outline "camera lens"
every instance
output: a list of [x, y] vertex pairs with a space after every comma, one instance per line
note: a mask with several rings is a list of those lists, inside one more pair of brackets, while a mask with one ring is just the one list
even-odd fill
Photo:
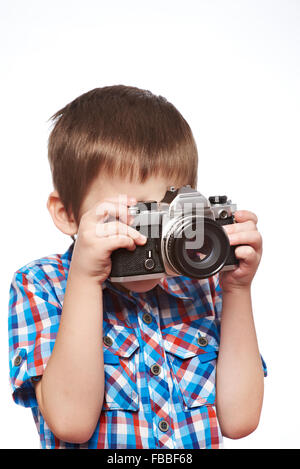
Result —
[[[173, 225], [167, 236], [165, 247], [166, 255], [171, 265], [179, 274], [198, 279], [206, 278], [217, 273], [225, 264], [230, 251], [230, 246], [227, 235], [223, 229], [218, 223], [211, 219], [201, 217], [202, 225], [196, 225], [198, 216], [194, 215], [186, 218], [182, 218], [180, 222]], [[190, 236], [191, 232], [195, 233], [195, 226], [202, 226], [203, 231], [203, 240], [202, 245], [191, 248], [191, 243], [196, 241], [196, 235]]]
[[186, 258], [194, 263], [203, 261], [211, 252], [212, 250], [211, 241], [212, 240], [206, 239], [201, 247], [197, 249], [186, 249], [183, 253], [185, 257]]

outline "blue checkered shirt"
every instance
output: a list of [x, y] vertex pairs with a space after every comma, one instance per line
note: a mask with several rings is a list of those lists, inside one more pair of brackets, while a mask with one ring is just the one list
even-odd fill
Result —
[[[59, 326], [67, 280], [74, 244], [72, 244], [64, 255], [54, 254], [29, 263], [15, 273], [11, 282], [9, 308], [9, 354], [10, 380], [13, 398], [16, 403], [31, 408], [40, 438], [40, 447], [45, 448], [78, 448], [135, 449], [139, 448], [166, 449], [222, 448], [222, 436], [216, 414], [215, 399], [215, 378], [220, 336], [222, 297], [217, 275], [204, 280], [197, 280], [182, 276], [161, 279], [156, 288], [144, 293], [127, 293], [119, 290], [107, 279], [102, 286], [103, 292], [103, 313], [104, 317], [103, 338], [105, 378], [105, 394], [103, 406], [96, 428], [90, 440], [83, 444], [71, 444], [58, 439], [50, 430], [38, 407], [33, 383], [42, 376], [53, 349]], [[266, 367], [262, 359], [265, 376]]]

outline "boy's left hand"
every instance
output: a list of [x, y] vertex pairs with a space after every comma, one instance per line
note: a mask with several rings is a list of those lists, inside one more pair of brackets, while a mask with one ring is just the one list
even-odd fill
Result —
[[235, 291], [238, 289], [250, 288], [251, 283], [260, 262], [262, 251], [262, 238], [257, 229], [257, 216], [252, 212], [244, 210], [238, 210], [234, 215], [236, 223], [229, 225], [224, 225], [223, 228], [226, 231], [230, 241], [230, 245], [243, 245], [237, 247], [235, 250], [235, 255], [239, 260], [239, 266], [236, 270], [220, 272], [220, 285], [223, 292], [230, 291]]

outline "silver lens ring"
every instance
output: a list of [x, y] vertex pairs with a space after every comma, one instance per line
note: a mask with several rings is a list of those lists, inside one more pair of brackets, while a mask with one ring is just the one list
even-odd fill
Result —
[[182, 217], [177, 219], [171, 226], [169, 230], [166, 234], [163, 240], [163, 247], [162, 245], [163, 250], [168, 262], [174, 271], [178, 273], [179, 275], [183, 275], [182, 274], [174, 264], [169, 254], [170, 252], [171, 251], [167, 248], [170, 244], [172, 238], [176, 237], [177, 236], [173, 236], [178, 232], [184, 233], [183, 232], [187, 225], [190, 225], [195, 217], [200, 219], [203, 220], [203, 217], [200, 217], [196, 215], [187, 215], [189, 216]]

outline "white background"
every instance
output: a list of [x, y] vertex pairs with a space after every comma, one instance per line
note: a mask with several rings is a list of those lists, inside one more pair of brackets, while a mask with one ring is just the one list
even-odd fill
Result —
[[47, 158], [48, 119], [56, 111], [82, 93], [96, 87], [115, 84], [126, 84], [148, 89], [167, 98], [180, 110], [191, 126], [199, 149], [199, 190], [205, 194], [226, 193], [242, 208], [254, 211], [259, 217], [259, 228], [264, 238], [264, 255], [253, 285], [253, 305], [260, 350], [268, 365], [269, 376], [265, 380], [265, 399], [260, 425], [253, 434], [240, 440], [224, 440], [225, 448], [300, 448], [299, 419], [300, 415], [299, 342], [300, 313], [299, 306], [299, 193], [300, 33], [300, 0], [155, 0], [65, 1], [15, 0], [8, 2], [1, 1], [0, 39], [1, 49], [1, 186], [1, 351], [1, 428], [0, 447], [5, 448], [39, 448], [39, 440], [30, 410], [13, 404], [8, 383], [7, 307], [9, 285], [14, 271], [29, 261], [54, 253], [63, 253], [68, 247], [71, 240], [55, 228], [46, 209], [46, 199], [52, 187]]

